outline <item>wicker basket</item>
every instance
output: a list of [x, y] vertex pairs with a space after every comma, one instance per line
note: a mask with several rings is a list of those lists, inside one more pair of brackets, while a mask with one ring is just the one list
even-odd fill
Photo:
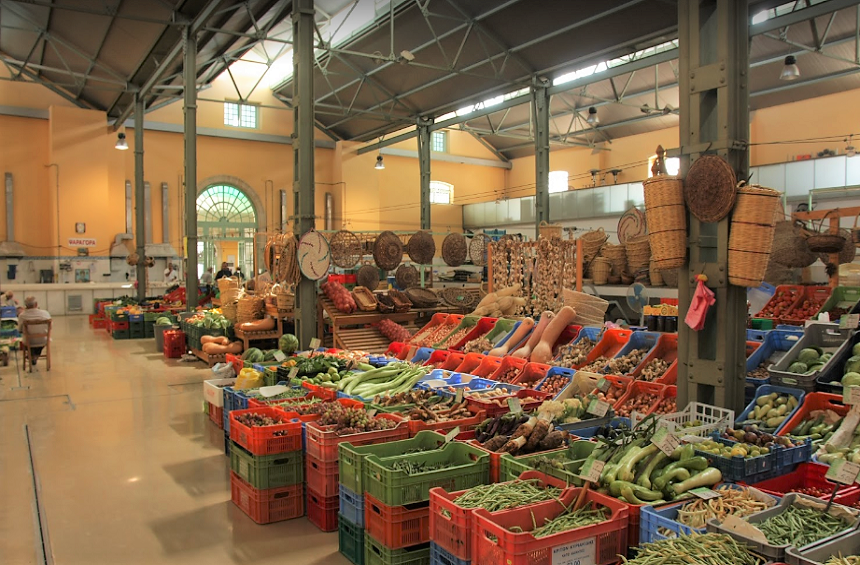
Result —
[[265, 306], [265, 302], [262, 296], [245, 295], [239, 299], [237, 306], [237, 323], [244, 323], [264, 318]]
[[686, 259], [687, 234], [686, 215], [682, 180], [676, 177], [669, 177], [660, 175], [643, 181], [648, 227], [650, 234], [650, 242], [652, 261], [658, 269], [668, 269], [681, 267]]
[[363, 286], [356, 286], [352, 292], [353, 297], [358, 308], [363, 311], [368, 312], [377, 310], [377, 300], [372, 292]]
[[428, 231], [419, 231], [411, 236], [407, 244], [407, 251], [408, 255], [413, 262], [420, 265], [427, 264], [431, 264], [436, 252], [436, 245], [433, 237]]
[[377, 296], [377, 309], [380, 313], [385, 314], [390, 314], [395, 313], [395, 306], [394, 302], [392, 298], [386, 294], [381, 294]]
[[414, 307], [419, 308], [431, 308], [437, 305], [440, 300], [438, 296], [430, 290], [419, 288], [410, 288], [405, 291], [405, 294]]
[[686, 175], [683, 185], [683, 192], [687, 207], [694, 216], [702, 222], [711, 223], [717, 222], [725, 218], [732, 209], [736, 200], [737, 182], [735, 173], [731, 166], [719, 155], [708, 154], [701, 156], [692, 163]]
[[462, 265], [465, 262], [467, 254], [467, 245], [465, 237], [461, 234], [456, 234], [452, 233], [447, 235], [443, 241], [442, 248], [442, 255], [443, 259], [448, 266], [455, 267]]
[[393, 231], [383, 231], [375, 240], [373, 248], [373, 256], [376, 263], [379, 268], [385, 271], [390, 271], [396, 269], [401, 262], [403, 257], [403, 244], [400, 238]]
[[357, 265], [362, 256], [362, 242], [353, 232], [346, 230], [340, 230], [333, 235], [330, 244], [330, 250], [332, 261], [336, 266], [346, 269], [350, 269]]
[[239, 289], [239, 282], [237, 277], [223, 277], [217, 280], [219, 292], [223, 294], [226, 290], [233, 289]]
[[654, 287], [664, 286], [664, 282], [662, 277], [661, 270], [656, 267], [656, 262], [652, 261], [649, 272], [650, 285]]
[[413, 305], [410, 299], [402, 292], [395, 289], [391, 289], [388, 294], [389, 298], [393, 301], [395, 311], [399, 313], [407, 312]]
[[273, 292], [278, 310], [289, 311], [294, 310], [295, 304], [295, 296], [294, 292], [284, 286], [276, 285]]
[[582, 242], [583, 258], [586, 262], [597, 256], [601, 249], [608, 239], [603, 228], [599, 228], [598, 230], [594, 230], [584, 233], [580, 238]]
[[[841, 251], [838, 254], [838, 261], [840, 265], [854, 262], [856, 255], [856, 247], [854, 243], [852, 231], [844, 228], [839, 229], [839, 235], [845, 240], [845, 244]], [[830, 255], [821, 253], [819, 257], [822, 262], [826, 264], [830, 261]]]
[[816, 255], [809, 250], [806, 240], [807, 236], [801, 224], [786, 220], [776, 222], [774, 230], [773, 247], [771, 253], [774, 261], [781, 265], [791, 268], [802, 268], [812, 265], [816, 259]]
[[237, 320], [237, 303], [233, 302], [234, 303], [222, 303], [221, 307], [221, 311], [223, 316], [230, 321], [235, 323]]
[[606, 284], [608, 282], [608, 278], [611, 272], [611, 264], [609, 260], [601, 257], [596, 257], [592, 263], [591, 268], [592, 277], [595, 284], [600, 285]]
[[625, 246], [626, 250], [626, 258], [629, 272], [634, 273], [641, 270], [645, 270], [649, 268], [651, 257], [650, 239], [649, 235], [645, 234], [644, 235], [632, 236], [628, 239]]
[[757, 186], [742, 186], [738, 191], [736, 203], [730, 226], [728, 260], [729, 282], [734, 285], [748, 287], [758, 287], [764, 279], [773, 245], [774, 235], [774, 215], [780, 199], [780, 193], [773, 189]]
[[487, 262], [487, 250], [492, 241], [490, 237], [484, 234], [475, 234], [471, 239], [469, 246], [469, 255], [472, 263], [477, 266], [485, 266]]
[[376, 290], [379, 286], [379, 271], [377, 267], [370, 265], [363, 265], [358, 271], [356, 277], [356, 281], [359, 286], [363, 286], [372, 290]]
[[546, 221], [542, 221], [539, 225], [538, 229], [539, 231], [539, 236], [549, 239], [556, 238], [563, 239], [563, 229], [562, 225], [558, 224], [550, 224]]
[[820, 220], [818, 228], [818, 233], [811, 234], [807, 239], [807, 243], [810, 251], [817, 253], [839, 253], [843, 248], [845, 244], [844, 238], [840, 235], [823, 231], [823, 223], [826, 216]]
[[668, 269], [666, 270], [661, 270], [660, 275], [663, 281], [667, 287], [673, 288], [677, 288], [678, 284], [680, 269]]
[[420, 273], [414, 266], [410, 265], [402, 264], [397, 269], [395, 273], [395, 283], [402, 289], [406, 289], [414, 286], [418, 286], [420, 281]]
[[220, 297], [219, 297], [222, 305], [229, 304], [237, 302], [242, 294], [242, 289], [238, 288], [228, 288], [220, 292]]

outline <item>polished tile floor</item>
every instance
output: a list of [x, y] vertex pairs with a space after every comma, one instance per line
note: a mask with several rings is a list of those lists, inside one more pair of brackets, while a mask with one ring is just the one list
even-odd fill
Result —
[[323, 533], [304, 518], [263, 526], [254, 523], [230, 502], [229, 464], [223, 452], [223, 434], [201, 413], [201, 383], [211, 373], [202, 363], [167, 362], [155, 348], [154, 339], [115, 341], [102, 330], [91, 330], [84, 316], [55, 318], [53, 333], [53, 367], [49, 373], [39, 362], [40, 373], [19, 375], [13, 362], [0, 369], [0, 562], [4, 565], [43, 564], [43, 550], [56, 565], [231, 564], [349, 565], [337, 551], [337, 533]]

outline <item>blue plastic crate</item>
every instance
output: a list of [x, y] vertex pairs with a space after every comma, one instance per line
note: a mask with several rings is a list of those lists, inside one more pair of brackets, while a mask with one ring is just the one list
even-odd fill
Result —
[[[596, 425], [584, 428], [577, 429], [571, 433], [582, 439], [592, 439], [603, 425]], [[610, 425], [614, 428], [617, 428], [623, 425], [629, 428], [631, 425], [631, 420], [628, 418], [618, 417], [620, 418], [614, 418], [610, 421]]]
[[802, 390], [798, 389], [767, 384], [758, 387], [753, 400], [749, 402], [745, 409], [736, 420], [736, 423], [745, 422], [755, 407], [755, 402], [756, 398], [773, 393], [784, 394], [788, 394], [794, 396], [798, 401], [797, 405], [786, 417], [784, 421], [786, 422], [790, 420], [792, 415], [797, 411], [802, 403], [806, 393]]
[[20, 337], [20, 333], [18, 329], [10, 329], [6, 330], [0, 330], [0, 337]]
[[[574, 340], [569, 345], [577, 344], [586, 337], [596, 344], [600, 340], [600, 336], [604, 328], [600, 327], [586, 326], [581, 328], [580, 332]], [[561, 358], [561, 354], [555, 356], [555, 361]], [[562, 349], [567, 346], [562, 346]]]
[[[777, 470], [776, 457], [776, 449], [767, 454], [756, 457], [749, 458], [737, 456], [733, 457], [725, 457], [696, 449], [696, 454], [707, 458], [712, 466], [720, 470], [724, 481], [735, 482], [758, 482], [758, 478], [752, 479], [758, 475], [772, 472]], [[709, 438], [729, 446], [738, 443], [722, 438], [716, 433]]]
[[472, 561], [459, 559], [431, 541], [430, 546], [430, 565], [471, 565]]
[[359, 495], [341, 485], [340, 488], [340, 502], [339, 510], [341, 515], [349, 521], [359, 527], [363, 528], [365, 519], [364, 508], [364, 495]]
[[643, 357], [643, 361], [656, 345], [658, 340], [661, 335], [659, 332], [641, 331], [636, 331], [631, 334], [629, 339], [625, 345], [621, 348], [615, 356], [615, 358], [621, 357], [636, 349], [647, 349], [646, 353]]
[[640, 511], [640, 526], [639, 541], [640, 545], [665, 539], [669, 536], [664, 535], [661, 531], [673, 532], [676, 537], [682, 534], [688, 535], [692, 533], [705, 533], [706, 528], [691, 528], [676, 521], [679, 509], [691, 501], [685, 500], [680, 502], [670, 504], [656, 508], [652, 506], [641, 506]]
[[426, 362], [435, 350], [434, 348], [430, 347], [424, 347], [418, 349], [415, 354], [411, 360], [412, 363], [417, 364], [422, 364]]
[[559, 397], [564, 394], [568, 387], [572, 385], [575, 370], [561, 367], [552, 367], [547, 372], [546, 376], [535, 385], [535, 390], [540, 391], [542, 390], [542, 386], [547, 379], [553, 376], [563, 375], [569, 378], [568, 382], [553, 398]]
[[0, 306], [0, 318], [4, 319], [13, 318], [17, 317], [17, 308], [14, 306]]
[[225, 456], [230, 457], [230, 450], [231, 442], [230, 438], [229, 433], [225, 433], [224, 439], [225, 443], [224, 451], [225, 451]]
[[746, 341], [753, 341], [764, 342], [770, 330], [762, 330], [746, 329]]
[[142, 314], [130, 314], [128, 317], [128, 321], [131, 322], [143, 322], [144, 320], [144, 315]]
[[810, 461], [812, 454], [812, 446], [811, 441], [808, 437], [803, 444], [799, 446], [789, 448], [781, 447], [776, 450], [776, 469], [781, 473], [787, 473], [792, 471], [798, 464]]
[[746, 367], [747, 372], [756, 368], [764, 361], [770, 358], [776, 353], [781, 352], [785, 353], [791, 349], [803, 335], [803, 328], [790, 327], [794, 329], [777, 329], [768, 331], [765, 339], [761, 346], [759, 346], [747, 360]]

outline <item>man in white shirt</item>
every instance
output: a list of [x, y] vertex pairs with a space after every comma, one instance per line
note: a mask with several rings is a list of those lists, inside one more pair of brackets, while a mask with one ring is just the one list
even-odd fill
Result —
[[207, 290], [213, 285], [214, 281], [213, 271], [213, 267], [209, 267], [203, 274], [200, 279], [200, 284], [202, 289]]
[[174, 270], [174, 266], [172, 263], [168, 263], [168, 267], [164, 272], [165, 281], [171, 285], [178, 284], [179, 280], [179, 276], [178, 271]]
[[[28, 322], [45, 320], [46, 321], [51, 319], [50, 313], [44, 310], [39, 309], [36, 300], [32, 295], [25, 298], [25, 309], [18, 316], [19, 329], [23, 332], [23, 326], [24, 322]], [[38, 359], [44, 347], [47, 343], [47, 337], [41, 336], [29, 338], [30, 353], [32, 364], [35, 368]], [[32, 324], [28, 326], [28, 334], [48, 333], [48, 324]]]

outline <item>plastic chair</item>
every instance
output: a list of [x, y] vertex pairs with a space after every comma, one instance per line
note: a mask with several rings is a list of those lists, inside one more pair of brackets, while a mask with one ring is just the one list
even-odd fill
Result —
[[[47, 370], [50, 371], [51, 367], [51, 341], [52, 320], [25, 320], [21, 326], [23, 357], [23, 370], [33, 372], [33, 364], [30, 355], [30, 339], [35, 338], [45, 338], [47, 340], [41, 355], [45, 357]], [[47, 330], [41, 329], [37, 329], [38, 326], [47, 326]], [[30, 326], [34, 326], [32, 332]]]

